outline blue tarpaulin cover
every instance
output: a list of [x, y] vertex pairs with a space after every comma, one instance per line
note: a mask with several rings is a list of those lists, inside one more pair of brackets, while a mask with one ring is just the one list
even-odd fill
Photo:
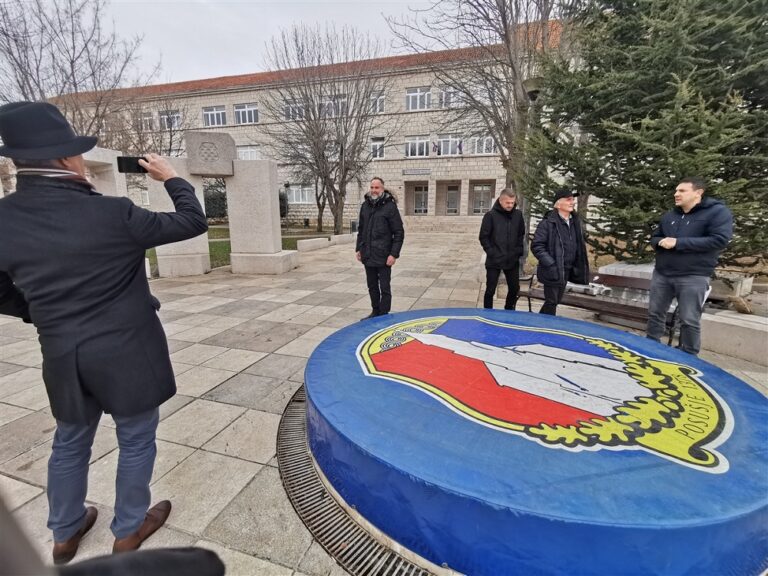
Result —
[[309, 360], [305, 376], [310, 450], [320, 468], [342, 498], [385, 534], [430, 561], [472, 575], [527, 574], [757, 574], [768, 567], [768, 399], [739, 379], [691, 355], [634, 335], [584, 322], [529, 313], [470, 309], [436, 309], [393, 314], [361, 322], [341, 330], [320, 344]]

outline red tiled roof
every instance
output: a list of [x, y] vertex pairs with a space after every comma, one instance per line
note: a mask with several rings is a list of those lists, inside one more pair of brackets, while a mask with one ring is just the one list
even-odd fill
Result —
[[[239, 75], [153, 85], [143, 87], [119, 89], [115, 91], [117, 97], [132, 97], [149, 98], [192, 93], [240, 88], [259, 87], [290, 81], [306, 74], [306, 69], [292, 69]], [[328, 75], [342, 75], [346, 73], [385, 72], [432, 66], [441, 63], [456, 63], [482, 58], [487, 55], [487, 49], [478, 47], [465, 48], [385, 57], [362, 61], [329, 65], [318, 68]], [[559, 44], [562, 27], [560, 21], [548, 21], [550, 46], [555, 46]]]

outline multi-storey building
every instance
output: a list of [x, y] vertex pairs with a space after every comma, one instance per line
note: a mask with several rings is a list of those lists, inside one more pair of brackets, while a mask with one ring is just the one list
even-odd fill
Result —
[[[446, 109], [456, 105], [456, 94], [438, 87], [428, 67], [438, 61], [451, 65], [463, 54], [461, 50], [375, 59], [369, 67], [386, 79], [386, 90], [374, 97], [372, 103], [373, 110], [396, 128], [389, 131], [388, 138], [375, 132], [370, 135], [371, 160], [367, 177], [379, 176], [385, 180], [386, 186], [396, 197], [407, 229], [417, 231], [477, 231], [480, 217], [489, 210], [498, 191], [504, 187], [505, 175], [493, 138], [488, 135], [467, 136], [446, 127]], [[146, 130], [175, 130], [180, 128], [227, 132], [234, 138], [239, 159], [270, 158], [270, 142], [264, 131], [266, 124], [291, 121], [292, 108], [286, 104], [282, 118], [270, 117], [263, 104], [274, 89], [289, 78], [288, 73], [278, 71], [157, 85], [141, 88], [140, 99], [153, 111], [141, 115], [142, 128]], [[279, 180], [286, 183], [290, 208], [288, 220], [302, 222], [308, 218], [313, 224], [317, 218], [314, 182], [294, 182], [290, 166], [280, 165]], [[344, 228], [355, 219], [368, 186], [365, 182], [362, 188], [353, 183], [348, 190]], [[332, 223], [331, 211], [326, 208], [323, 220]]]

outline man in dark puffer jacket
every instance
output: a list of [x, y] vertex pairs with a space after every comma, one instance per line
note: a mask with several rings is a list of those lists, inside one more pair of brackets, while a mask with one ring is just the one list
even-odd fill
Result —
[[733, 218], [731, 212], [721, 201], [703, 196], [707, 185], [699, 178], [686, 178], [679, 183], [674, 194], [675, 208], [663, 215], [651, 238], [651, 243], [656, 251], [656, 262], [650, 291], [649, 316], [647, 327], [647, 337], [658, 342], [664, 333], [667, 311], [673, 299], [677, 297], [680, 325], [679, 349], [695, 355], [700, 351], [700, 322], [705, 295], [719, 255], [726, 246], [733, 234]]
[[589, 282], [589, 268], [586, 247], [578, 215], [574, 212], [575, 198], [579, 194], [566, 188], [556, 191], [553, 201], [554, 209], [545, 215], [537, 227], [532, 244], [532, 250], [539, 263], [537, 269], [537, 277], [544, 286], [545, 303], [539, 311], [543, 314], [555, 315], [557, 306], [564, 295], [567, 283], [585, 284]]
[[486, 254], [486, 288], [484, 296], [484, 308], [488, 309], [493, 308], [493, 299], [502, 269], [507, 281], [508, 289], [505, 305], [505, 310], [515, 310], [519, 289], [519, 261], [524, 251], [525, 226], [521, 212], [516, 207], [516, 194], [511, 188], [503, 189], [491, 210], [484, 215], [479, 234], [479, 240]]
[[391, 268], [399, 257], [404, 239], [404, 227], [394, 197], [384, 187], [384, 180], [375, 176], [370, 183], [370, 188], [360, 209], [356, 251], [357, 260], [365, 265], [367, 284], [371, 301], [372, 311], [365, 319], [387, 314], [391, 308]]

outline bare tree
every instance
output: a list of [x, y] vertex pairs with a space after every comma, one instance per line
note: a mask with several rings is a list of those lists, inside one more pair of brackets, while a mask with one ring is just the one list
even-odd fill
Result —
[[319, 182], [318, 209], [323, 198], [333, 214], [335, 234], [342, 233], [344, 208], [349, 184], [360, 181], [372, 159], [370, 139], [373, 135], [390, 140], [397, 128], [396, 123], [376, 111], [375, 98], [388, 88], [391, 81], [372, 65], [371, 59], [381, 56], [378, 44], [352, 28], [294, 26], [273, 39], [267, 46], [267, 61], [270, 69], [284, 71], [285, 80], [274, 87], [264, 104], [266, 110], [277, 122], [265, 125], [264, 131], [271, 141], [270, 145], [276, 159], [316, 178]]
[[560, 15], [561, 7], [557, 0], [433, 0], [429, 8], [411, 10], [410, 15], [401, 19], [389, 18], [387, 22], [403, 48], [413, 52], [462, 49], [448, 62], [438, 59], [429, 66], [439, 92], [437, 105], [445, 110], [443, 127], [464, 136], [475, 137], [473, 145], [489, 147], [484, 137], [490, 136], [506, 171], [506, 184], [523, 196], [522, 173], [526, 169], [525, 142], [531, 123], [531, 114], [538, 92], [535, 80], [539, 64], [550, 50], [565, 48], [562, 42], [562, 22], [551, 20]]
[[70, 120], [78, 134], [96, 135], [103, 131], [107, 120], [125, 103], [115, 97], [118, 88], [146, 83], [156, 73], [157, 65], [149, 75], [140, 75], [136, 69], [141, 38], [136, 37], [126, 41], [119, 39], [115, 32], [103, 27], [105, 0], [19, 0], [0, 3], [0, 101], [8, 102], [19, 100], [53, 100]]
[[119, 91], [116, 95], [116, 110], [105, 119], [104, 126], [99, 135], [101, 145], [135, 155], [152, 152], [165, 156], [176, 157], [181, 156], [185, 153], [184, 132], [198, 127], [195, 116], [190, 110], [187, 101], [170, 96], [153, 96], [144, 94], [144, 89], [137, 88], [126, 91]]

